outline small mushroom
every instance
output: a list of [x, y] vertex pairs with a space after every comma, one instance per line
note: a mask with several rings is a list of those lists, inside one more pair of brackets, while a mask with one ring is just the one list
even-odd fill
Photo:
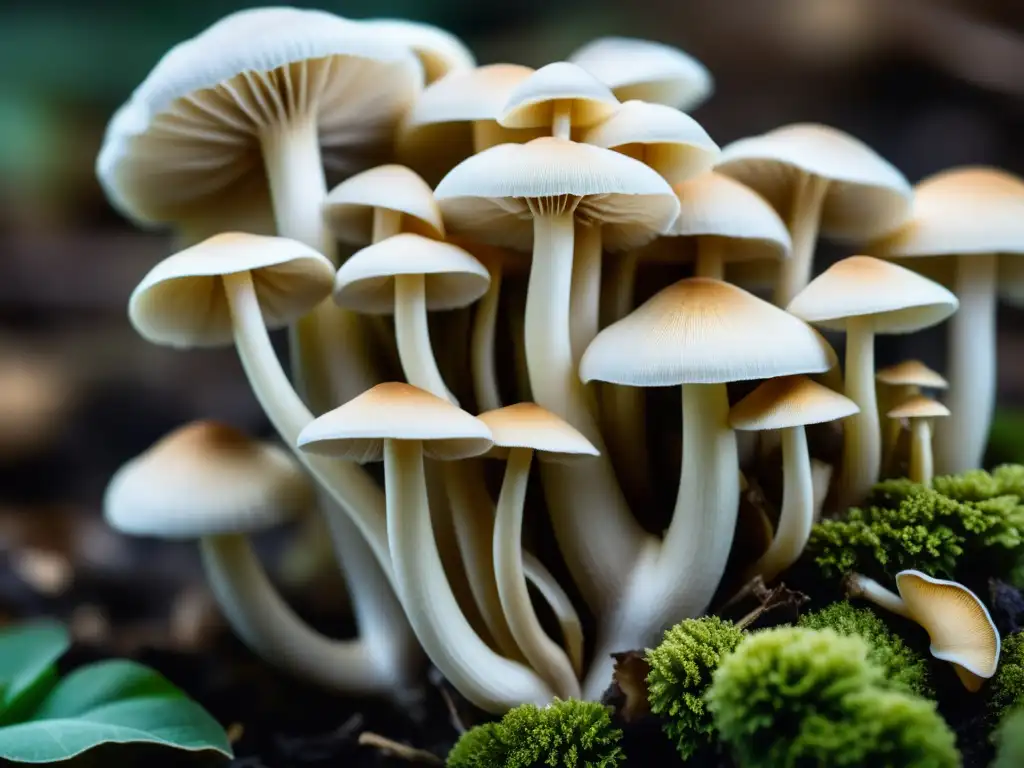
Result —
[[792, 376], [768, 380], [734, 406], [729, 413], [729, 424], [736, 430], [781, 430], [782, 456], [784, 478], [782, 504], [779, 521], [771, 545], [745, 576], [745, 582], [759, 575], [768, 583], [798, 560], [807, 542], [815, 517], [815, 498], [811, 459], [807, 444], [805, 426], [844, 418], [857, 412], [858, 408], [854, 402], [805, 376]]
[[911, 447], [909, 477], [912, 481], [930, 487], [933, 480], [932, 419], [948, 417], [951, 411], [941, 403], [922, 395], [917, 395], [888, 411], [887, 415], [891, 420], [909, 420], [911, 436]]
[[[875, 377], [876, 381], [880, 386], [877, 393], [880, 414], [887, 414], [889, 410], [920, 394], [922, 389], [946, 390], [949, 384], [942, 376], [917, 360], [907, 360], [878, 371]], [[882, 464], [883, 472], [892, 465], [902, 429], [902, 423], [894, 418], [883, 427]]]
[[444, 400], [407, 384], [385, 382], [310, 423], [298, 437], [297, 444], [305, 452], [360, 462], [384, 460], [387, 513], [387, 531], [397, 590], [413, 629], [432, 662], [467, 699], [488, 712], [499, 713], [525, 702], [545, 705], [554, 694], [541, 678], [531, 670], [492, 651], [474, 631], [460, 609], [447, 578], [432, 527], [424, 469], [424, 455], [444, 461], [480, 455], [494, 444], [486, 424]]

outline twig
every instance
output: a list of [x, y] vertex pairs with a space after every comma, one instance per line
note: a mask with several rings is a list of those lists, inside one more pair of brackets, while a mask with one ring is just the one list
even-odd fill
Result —
[[386, 755], [414, 763], [443, 766], [444, 764], [442, 759], [430, 752], [408, 746], [371, 732], [364, 732], [359, 735], [358, 743], [362, 746], [368, 746], [377, 749]]

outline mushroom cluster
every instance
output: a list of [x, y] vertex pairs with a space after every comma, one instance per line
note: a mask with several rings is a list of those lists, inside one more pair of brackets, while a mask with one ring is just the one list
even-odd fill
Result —
[[[463, 43], [434, 27], [390, 20], [354, 21], [320, 11], [262, 8], [232, 14], [167, 52], [112, 120], [96, 166], [111, 203], [139, 225], [173, 229], [181, 248], [146, 275], [129, 299], [130, 322], [151, 343], [180, 348], [234, 345], [254, 394], [288, 450], [259, 443], [214, 422], [187, 426], [124, 467], [110, 484], [105, 510], [111, 525], [129, 534], [199, 539], [211, 586], [238, 635], [268, 661], [338, 690], [396, 696], [416, 683], [425, 655], [466, 699], [492, 713], [560, 698], [598, 698], [610, 682], [612, 652], [652, 644], [667, 626], [705, 613], [747, 579], [772, 581], [798, 561], [817, 516], [861, 502], [878, 479], [908, 470], [915, 481], [978, 464], [992, 406], [995, 290], [1024, 243], [1024, 182], [992, 169], [953, 171], [912, 187], [900, 172], [860, 141], [831, 127], [796, 124], [720, 148], [689, 112], [712, 93], [706, 68], [678, 49], [637, 40], [607, 37], [540, 69], [505, 62], [479, 66]], [[302, 623], [275, 591], [245, 535], [295, 517], [322, 521], [350, 590], [360, 636], [344, 641], [323, 637]], [[915, 363], [875, 373], [874, 335], [913, 333], [951, 318], [950, 382]], [[744, 533], [740, 488], [768, 472], [780, 487], [761, 552], [729, 561]], [[941, 649], [946, 638], [916, 594], [945, 586], [907, 574], [883, 604], [926, 625]], [[861, 251], [813, 277], [818, 235], [864, 245]], [[812, 432], [842, 430], [842, 457], [821, 453]], [[291, 362], [280, 362], [269, 333], [287, 328]], [[845, 334], [844, 366], [820, 330]], [[678, 388], [662, 414], [647, 390]], [[663, 279], [654, 294], [639, 295], [638, 274]], [[990, 669], [957, 660], [971, 684]], [[925, 397], [920, 388], [944, 390], [948, 407]], [[361, 466], [382, 460], [383, 476]]]

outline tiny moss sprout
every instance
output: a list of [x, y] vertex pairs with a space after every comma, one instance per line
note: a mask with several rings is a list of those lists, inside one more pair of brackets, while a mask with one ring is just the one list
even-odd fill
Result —
[[857, 636], [868, 644], [868, 660], [884, 669], [886, 679], [893, 687], [924, 696], [930, 696], [933, 692], [929, 679], [927, 662], [922, 656], [906, 645], [902, 638], [893, 632], [882, 618], [873, 609], [856, 607], [843, 600], [823, 609], [803, 615], [799, 621], [800, 626], [817, 630], [830, 629], [843, 636]]
[[711, 683], [712, 675], [724, 658], [738, 647], [744, 636], [743, 631], [732, 623], [716, 617], [684, 620], [667, 631], [660, 645], [647, 651], [646, 659], [651, 669], [647, 678], [651, 711], [665, 718], [664, 731], [674, 742], [683, 760], [688, 759], [703, 746], [712, 743], [714, 730], [712, 719], [704, 701], [704, 694]]
[[1024, 633], [1017, 633], [1003, 638], [999, 668], [993, 680], [989, 704], [990, 710], [997, 718], [1001, 717], [1009, 710], [1015, 708], [1024, 708]]
[[990, 768], [1018, 768], [1024, 764], [1024, 708], [1017, 708], [1007, 713], [1000, 723], [993, 736], [996, 747], [996, 757]]
[[609, 709], [598, 703], [573, 700], [556, 700], [545, 708], [527, 704], [509, 710], [500, 721], [475, 727], [464, 734], [449, 754], [447, 764], [451, 768], [614, 768], [626, 760], [619, 745], [623, 733], [612, 726]]

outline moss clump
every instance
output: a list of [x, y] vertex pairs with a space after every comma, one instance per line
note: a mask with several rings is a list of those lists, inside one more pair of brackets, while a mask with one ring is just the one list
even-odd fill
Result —
[[799, 766], [830, 766], [898, 765], [902, 768], [955, 768], [960, 764], [953, 735], [929, 701], [884, 686], [884, 671], [868, 660], [869, 646], [858, 637], [841, 635], [830, 629], [789, 628], [762, 631], [748, 637], [720, 666], [706, 695], [720, 739], [730, 746], [742, 768], [795, 768]]
[[649, 702], [652, 712], [665, 718], [664, 731], [674, 742], [683, 760], [688, 759], [702, 747], [712, 743], [714, 730], [711, 714], [707, 710], [703, 697], [712, 679], [712, 675], [723, 659], [737, 647], [744, 637], [743, 631], [730, 622], [714, 617], [685, 620], [665, 632], [662, 642], [656, 648], [648, 650], [646, 656], [650, 671], [647, 677]]
[[1024, 765], [1024, 708], [1010, 710], [1003, 718], [993, 736], [996, 747], [996, 757], [990, 768], [1019, 768]]
[[845, 601], [832, 604], [824, 609], [803, 615], [799, 621], [799, 625], [810, 629], [830, 629], [843, 636], [857, 636], [868, 644], [868, 660], [884, 670], [887, 682], [892, 686], [910, 693], [928, 697], [934, 694], [929, 680], [928, 665], [924, 657], [908, 647], [900, 637], [890, 630], [884, 620], [870, 608], [858, 608]]
[[1019, 632], [1003, 639], [999, 666], [992, 682], [989, 703], [990, 710], [996, 718], [1001, 718], [1010, 708], [1024, 708], [1024, 633]]
[[464, 734], [449, 754], [447, 764], [451, 768], [613, 768], [625, 760], [619, 744], [623, 733], [612, 726], [609, 709], [597, 703], [572, 700], [556, 701], [543, 709], [534, 705], [522, 705], [511, 710], [498, 722], [476, 727]]

